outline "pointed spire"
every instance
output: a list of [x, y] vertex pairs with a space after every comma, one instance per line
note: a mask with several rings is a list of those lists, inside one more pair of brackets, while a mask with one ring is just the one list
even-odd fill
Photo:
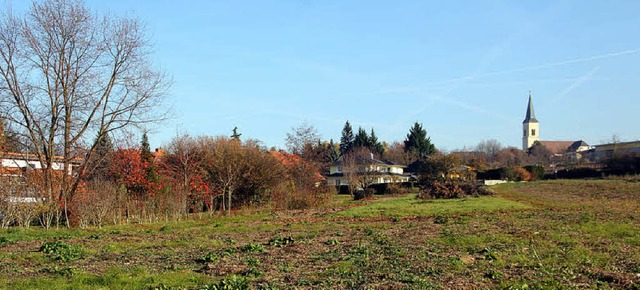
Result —
[[528, 106], [527, 108], [525, 120], [524, 119], [523, 123], [537, 123], [538, 121], [535, 116], [533, 105], [532, 101], [531, 92], [529, 92], [529, 97]]

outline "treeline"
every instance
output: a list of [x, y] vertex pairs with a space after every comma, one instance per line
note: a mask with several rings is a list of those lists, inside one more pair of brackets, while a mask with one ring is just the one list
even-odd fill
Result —
[[[32, 202], [9, 202], [4, 198], [0, 210], [3, 214], [2, 223], [4, 227], [12, 225], [29, 226], [37, 220], [44, 227], [60, 224], [67, 218], [72, 226], [101, 226], [109, 224], [152, 222], [184, 219], [189, 213], [200, 213], [231, 212], [243, 207], [267, 207], [275, 209], [301, 209], [315, 207], [325, 202], [333, 192], [331, 187], [319, 186], [322, 178], [316, 165], [297, 156], [283, 151], [268, 151], [255, 140], [242, 141], [238, 138], [182, 135], [172, 139], [165, 148], [154, 152], [150, 150], [147, 135], [144, 134], [140, 145], [128, 148], [116, 148], [107, 135], [98, 141], [99, 147], [92, 159], [87, 161], [87, 166], [92, 168], [91, 173], [84, 177], [74, 198], [67, 204], [58, 199], [49, 200], [38, 195], [36, 178], [30, 177], [27, 182], [16, 182], [11, 186], [23, 188], [8, 189], [5, 182], [2, 191], [5, 196], [29, 189], [37, 198]], [[62, 178], [64, 174], [58, 174], [56, 178]], [[34, 176], [38, 171], [31, 171]]]
[[403, 141], [390, 143], [379, 140], [373, 127], [369, 131], [359, 126], [356, 134], [351, 124], [347, 119], [341, 132], [341, 136], [338, 144], [332, 139], [324, 142], [313, 125], [305, 122], [293, 128], [291, 132], [287, 133], [286, 144], [288, 150], [293, 153], [301, 155], [304, 159], [320, 164], [324, 168], [350, 154], [360, 154], [364, 151], [373, 154], [376, 158], [388, 160], [400, 164], [407, 165], [415, 161], [429, 156], [438, 152], [421, 123], [415, 122]]

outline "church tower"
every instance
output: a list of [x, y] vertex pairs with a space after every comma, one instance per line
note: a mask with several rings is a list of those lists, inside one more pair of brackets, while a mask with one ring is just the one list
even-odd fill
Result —
[[526, 151], [532, 146], [535, 141], [539, 141], [539, 123], [535, 116], [532, 100], [531, 93], [529, 95], [528, 105], [525, 118], [523, 122], [523, 126], [522, 149]]

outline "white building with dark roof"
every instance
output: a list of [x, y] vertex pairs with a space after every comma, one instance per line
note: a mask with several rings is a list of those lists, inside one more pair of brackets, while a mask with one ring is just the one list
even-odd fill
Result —
[[404, 170], [407, 166], [384, 160], [385, 161], [372, 158], [366, 162], [360, 162], [363, 164], [355, 164], [355, 166], [346, 164], [342, 158], [330, 166], [329, 173], [325, 176], [327, 185], [337, 186], [337, 187], [350, 185], [347, 176], [347, 175], [353, 171], [357, 174], [367, 174], [373, 178], [372, 184], [395, 183], [409, 182], [410, 175], [405, 173]]
[[591, 149], [592, 147], [582, 140], [574, 141], [556, 141], [540, 140], [540, 124], [535, 115], [531, 94], [530, 93], [525, 118], [523, 122], [523, 128], [522, 147], [524, 151], [528, 151], [533, 146], [537, 144], [541, 145], [548, 149], [551, 154], [557, 157], [566, 156], [578, 160], [582, 158], [583, 153]]

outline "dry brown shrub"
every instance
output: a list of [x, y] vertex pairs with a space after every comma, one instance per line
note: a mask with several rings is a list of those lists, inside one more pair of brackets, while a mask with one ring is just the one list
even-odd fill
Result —
[[516, 174], [518, 182], [519, 181], [531, 181], [533, 180], [535, 176], [530, 172], [524, 168], [520, 167], [516, 167], [514, 170]]
[[417, 197], [420, 198], [428, 198], [441, 199], [458, 198], [464, 196], [465, 192], [460, 187], [456, 181], [442, 181], [434, 180], [427, 185], [424, 190], [419, 193]]
[[270, 196], [272, 207], [277, 210], [286, 210], [303, 209], [316, 208], [324, 205], [335, 192], [335, 188], [328, 186], [321, 186], [308, 189], [296, 189], [291, 182], [283, 182], [276, 188]]
[[17, 222], [20, 209], [18, 204], [11, 199], [24, 188], [13, 176], [2, 176], [2, 178], [0, 181], [0, 228], [7, 228]]
[[119, 220], [118, 217], [120, 211], [121, 205], [119, 201], [124, 201], [124, 195], [116, 184], [110, 181], [98, 180], [93, 180], [83, 192], [76, 194], [70, 204], [70, 208], [72, 223], [84, 228], [90, 226], [95, 226], [100, 227], [109, 223], [115, 223]]
[[474, 182], [461, 182], [450, 180], [447, 181], [433, 181], [426, 186], [417, 196], [417, 198], [426, 199], [426, 198], [443, 199], [467, 197], [476, 197], [494, 194], [478, 183]]

